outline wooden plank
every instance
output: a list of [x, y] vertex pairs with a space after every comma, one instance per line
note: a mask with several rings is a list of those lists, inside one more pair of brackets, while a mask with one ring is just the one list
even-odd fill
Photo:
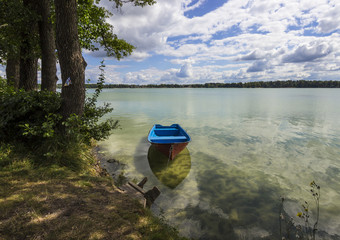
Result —
[[143, 194], [144, 196], [145, 192], [141, 187], [140, 187], [132, 182], [128, 182], [128, 186], [129, 185], [139, 192]]
[[146, 191], [142, 188], [145, 183], [146, 183], [147, 179], [148, 178], [144, 178], [138, 185], [132, 182], [128, 182], [128, 183], [120, 187], [120, 188], [123, 192], [123, 193], [128, 195], [132, 198], [137, 200], [138, 201], [145, 207], [150, 207], [152, 204], [160, 194], [160, 193], [159, 189], [155, 186], [153, 189]]

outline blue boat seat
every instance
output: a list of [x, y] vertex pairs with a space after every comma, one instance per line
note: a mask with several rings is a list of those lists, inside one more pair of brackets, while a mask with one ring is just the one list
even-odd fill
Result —
[[170, 128], [172, 127], [167, 128], [163, 127], [164, 128], [158, 128], [154, 130], [157, 131], [178, 131], [178, 129], [176, 128]]
[[170, 126], [163, 126], [159, 124], [155, 124], [151, 130], [150, 131], [148, 136], [148, 140], [150, 143], [161, 144], [173, 144], [186, 143], [191, 141], [190, 136], [177, 124], [173, 124]]
[[164, 136], [150, 137], [151, 142], [152, 141], [163, 140], [184, 140], [188, 139], [184, 136], [180, 136], [182, 135], [178, 136]]

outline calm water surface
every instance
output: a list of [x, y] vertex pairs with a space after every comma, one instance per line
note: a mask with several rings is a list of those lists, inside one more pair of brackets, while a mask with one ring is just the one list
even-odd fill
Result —
[[[100, 144], [107, 156], [126, 164], [124, 172], [128, 178], [140, 180], [146, 175], [149, 179], [146, 189], [157, 185], [162, 192], [152, 209], [156, 213], [162, 213], [168, 221], [178, 228], [183, 235], [200, 239], [249, 239], [276, 238], [279, 231], [278, 220], [280, 196], [287, 198], [285, 209], [294, 219], [297, 212], [301, 211], [301, 205], [305, 200], [310, 201], [311, 216], [314, 209], [313, 200], [309, 190], [309, 183], [314, 179], [321, 187], [320, 214], [319, 229], [333, 235], [340, 234], [340, 90], [336, 89], [114, 89], [104, 90], [99, 101], [111, 103], [114, 110], [110, 116], [120, 121], [121, 129], [115, 130], [110, 138]], [[166, 124], [179, 123], [190, 134], [192, 141], [180, 157], [186, 162], [185, 167], [179, 166], [186, 173], [180, 177], [185, 178], [171, 185], [164, 182], [150, 166], [150, 145], [147, 141], [148, 132], [154, 123]]]

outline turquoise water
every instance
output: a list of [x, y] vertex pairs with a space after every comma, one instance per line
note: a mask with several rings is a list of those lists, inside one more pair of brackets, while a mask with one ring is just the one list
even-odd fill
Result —
[[[110, 89], [103, 92], [99, 101], [111, 103], [114, 110], [110, 116], [120, 121], [120, 129], [115, 130], [110, 138], [100, 144], [107, 157], [115, 159], [126, 164], [124, 172], [128, 178], [140, 180], [146, 175], [149, 179], [145, 189], [157, 186], [162, 192], [152, 209], [156, 213], [160, 213], [184, 235], [200, 239], [256, 239], [277, 237], [278, 229], [278, 216], [280, 197], [284, 196], [286, 200], [285, 211], [295, 218], [297, 212], [301, 210], [301, 202], [310, 201], [311, 223], [315, 214], [313, 200], [309, 190], [309, 183], [314, 179], [321, 187], [320, 212], [319, 229], [333, 235], [340, 233], [340, 89]], [[191, 166], [189, 173], [176, 187], [170, 188], [161, 182], [150, 169], [147, 157], [150, 145], [146, 140], [149, 129], [156, 123], [167, 125], [178, 122], [188, 132], [192, 139], [187, 148], [190, 154]], [[299, 219], [294, 220], [299, 223]]]

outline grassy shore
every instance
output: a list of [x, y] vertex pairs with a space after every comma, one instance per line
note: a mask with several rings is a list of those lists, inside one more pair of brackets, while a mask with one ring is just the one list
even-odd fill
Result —
[[15, 154], [1, 147], [0, 152], [0, 239], [133, 239], [185, 239], [179, 236], [175, 228], [169, 226], [161, 219], [154, 217], [149, 210], [143, 209], [141, 205], [118, 191], [111, 178], [103, 173], [98, 166], [82, 172], [75, 172], [65, 167], [53, 166], [34, 166], [30, 158], [16, 153]]

